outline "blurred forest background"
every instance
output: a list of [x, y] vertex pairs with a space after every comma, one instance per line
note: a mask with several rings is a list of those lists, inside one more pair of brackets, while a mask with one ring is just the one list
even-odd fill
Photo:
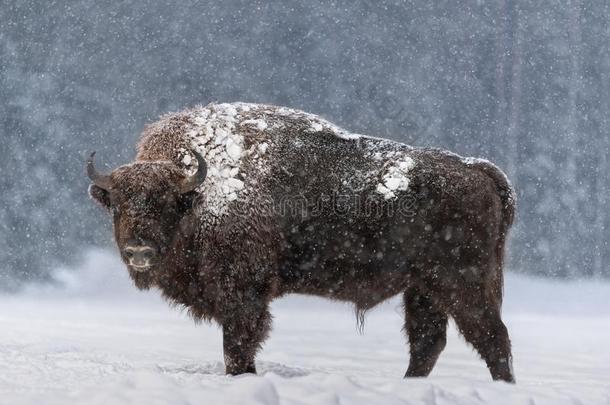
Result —
[[110, 219], [88, 199], [84, 163], [86, 151], [98, 150], [100, 168], [109, 168], [132, 160], [139, 130], [163, 113], [213, 101], [247, 101], [285, 105], [316, 113], [350, 130], [424, 146], [439, 146], [467, 156], [488, 157], [508, 172], [519, 194], [518, 219], [511, 238], [509, 268], [513, 271], [557, 277], [610, 277], [608, 186], [610, 66], [610, 6], [606, 0], [536, 1], [409, 1], [227, 0], [220, 2], [176, 1], [99, 2], [94, 0], [52, 1], [0, 0], [0, 287], [11, 289], [25, 280], [44, 279], [52, 267], [78, 259], [90, 246], [111, 246]]

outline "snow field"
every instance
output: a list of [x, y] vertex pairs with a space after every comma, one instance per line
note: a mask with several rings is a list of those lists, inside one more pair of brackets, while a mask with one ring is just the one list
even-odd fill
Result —
[[129, 283], [126, 273], [111, 255], [97, 251], [91, 253], [79, 272], [57, 271], [58, 287], [32, 287], [19, 295], [0, 297], [0, 403], [13, 404], [202, 404], [319, 404], [323, 405], [396, 404], [448, 405], [453, 404], [610, 404], [610, 351], [607, 347], [610, 337], [610, 285], [592, 282], [558, 283], [508, 275], [506, 286], [505, 320], [512, 338], [517, 386], [492, 382], [483, 363], [451, 326], [447, 346], [431, 376], [426, 379], [402, 379], [408, 363], [408, 351], [402, 331], [402, 312], [399, 300], [391, 300], [368, 314], [364, 335], [357, 334], [355, 317], [350, 306], [309, 297], [293, 296], [276, 302], [273, 307], [274, 329], [258, 359], [259, 376], [228, 377], [223, 374], [221, 333], [215, 325], [196, 325], [176, 308], [171, 308], [160, 299], [157, 292], [139, 293]]

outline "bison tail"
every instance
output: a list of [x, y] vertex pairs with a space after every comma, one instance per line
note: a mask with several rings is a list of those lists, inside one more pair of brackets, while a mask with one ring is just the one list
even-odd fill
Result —
[[480, 170], [493, 180], [496, 186], [498, 194], [502, 202], [503, 216], [501, 232], [505, 238], [514, 220], [516, 205], [516, 198], [514, 190], [508, 178], [504, 172], [492, 163], [483, 159], [467, 159], [468, 164], [475, 167]]
[[514, 220], [516, 208], [516, 198], [514, 190], [504, 172], [492, 163], [482, 159], [468, 159], [467, 163], [475, 167], [480, 170], [493, 180], [502, 204], [502, 218], [500, 226], [500, 236], [497, 245], [497, 249], [498, 267], [493, 276], [492, 287], [494, 294], [498, 300], [498, 304], [501, 305], [503, 292], [503, 268], [505, 244], [508, 232]]

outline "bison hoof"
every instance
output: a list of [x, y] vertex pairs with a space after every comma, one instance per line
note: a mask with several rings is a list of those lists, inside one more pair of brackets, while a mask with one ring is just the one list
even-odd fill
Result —
[[235, 376], [245, 374], [257, 374], [254, 364], [252, 364], [245, 367], [227, 367], [226, 370], [226, 374], [229, 375]]

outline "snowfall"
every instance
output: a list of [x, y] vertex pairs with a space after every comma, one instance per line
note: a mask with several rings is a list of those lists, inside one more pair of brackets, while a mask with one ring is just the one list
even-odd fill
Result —
[[131, 284], [124, 269], [112, 253], [92, 250], [77, 268], [57, 269], [55, 285], [33, 286], [18, 294], [0, 296], [0, 404], [315, 404], [324, 405], [393, 404], [529, 404], [610, 404], [610, 284], [590, 281], [574, 282], [548, 281], [507, 274], [505, 291], [504, 318], [512, 337], [516, 385], [492, 381], [484, 364], [451, 326], [447, 345], [430, 377], [421, 379], [402, 379], [408, 363], [408, 353], [402, 331], [402, 312], [399, 300], [390, 300], [368, 314], [363, 335], [358, 333], [354, 314], [350, 305], [302, 296], [291, 296], [273, 303], [274, 331], [256, 360], [259, 374], [229, 377], [223, 374], [221, 334], [217, 325], [196, 325], [180, 309], [168, 307], [156, 291], [138, 292]]

